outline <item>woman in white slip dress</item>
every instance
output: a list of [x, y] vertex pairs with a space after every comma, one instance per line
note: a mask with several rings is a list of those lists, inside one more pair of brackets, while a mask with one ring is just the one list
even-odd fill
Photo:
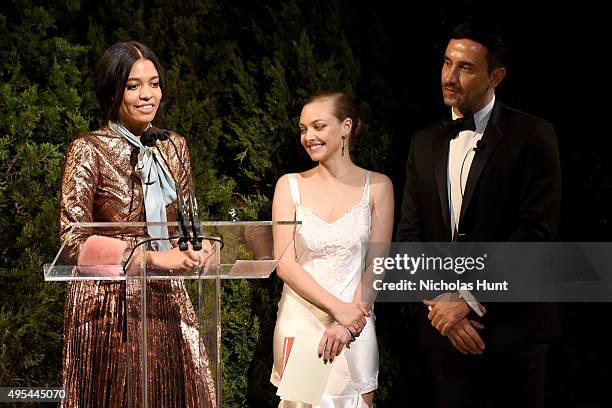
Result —
[[[319, 357], [334, 364], [320, 404], [313, 408], [367, 408], [372, 406], [378, 375], [378, 351], [372, 306], [373, 299], [362, 299], [361, 277], [364, 270], [365, 249], [368, 242], [390, 242], [393, 218], [393, 191], [391, 182], [386, 176], [360, 168], [351, 161], [348, 147], [361, 128], [358, 112], [351, 98], [341, 92], [325, 92], [313, 96], [305, 103], [300, 117], [301, 143], [317, 166], [303, 173], [283, 175], [277, 183], [273, 203], [273, 220], [297, 220], [303, 222], [295, 237], [292, 231], [274, 230], [275, 251], [285, 248], [291, 240], [296, 239], [280, 260], [276, 272], [285, 283], [279, 306], [274, 336], [274, 364], [270, 381], [277, 386], [280, 382], [284, 338], [295, 337], [298, 330], [321, 333]], [[311, 404], [281, 400], [279, 408], [310, 408]]]

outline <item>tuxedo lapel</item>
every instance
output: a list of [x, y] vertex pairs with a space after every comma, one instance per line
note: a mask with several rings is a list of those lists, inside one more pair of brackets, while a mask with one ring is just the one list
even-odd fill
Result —
[[481, 141], [486, 142], [486, 147], [482, 150], [476, 153], [470, 168], [462, 202], [459, 221], [460, 226], [461, 222], [468, 207], [480, 177], [486, 165], [497, 145], [501, 140], [503, 136], [502, 128], [505, 122], [505, 107], [500, 101], [496, 102]]
[[450, 237], [450, 216], [447, 181], [447, 172], [449, 149], [449, 141], [447, 137], [440, 128], [433, 136], [433, 155], [435, 179], [439, 196], [440, 204], [443, 217], [445, 230]]

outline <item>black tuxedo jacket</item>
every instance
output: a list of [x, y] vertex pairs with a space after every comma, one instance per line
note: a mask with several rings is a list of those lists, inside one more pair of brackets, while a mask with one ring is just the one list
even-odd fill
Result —
[[[475, 155], [466, 182], [458, 226], [458, 236], [462, 241], [479, 242], [523, 241], [552, 241], [556, 239], [559, 218], [561, 186], [559, 157], [554, 129], [550, 123], [506, 106], [497, 99], [482, 138], [487, 145]], [[450, 141], [439, 123], [414, 135], [407, 163], [406, 180], [396, 237], [396, 241], [417, 241], [444, 242], [452, 239], [447, 182], [447, 170]], [[488, 347], [494, 346], [548, 341], [561, 331], [555, 304], [491, 303], [486, 305], [488, 311], [480, 321], [486, 326], [481, 334]], [[428, 311], [424, 306], [420, 341], [426, 346], [445, 349], [452, 347], [447, 339], [439, 334], [426, 317]]]

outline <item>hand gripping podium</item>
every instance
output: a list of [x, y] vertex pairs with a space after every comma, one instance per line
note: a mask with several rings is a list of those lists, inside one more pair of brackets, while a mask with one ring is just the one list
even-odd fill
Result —
[[[201, 222], [204, 239], [210, 239], [207, 261], [193, 270], [185, 271], [165, 270], [147, 265], [146, 251], [152, 250], [152, 241], [147, 232], [147, 228], [161, 223], [75, 223], [52, 263], [43, 265], [45, 281], [68, 281], [70, 285], [69, 296], [82, 287], [91, 298], [103, 292], [100, 288], [114, 287], [118, 294], [114, 311], [119, 315], [121, 330], [114, 336], [121, 338], [120, 355], [122, 374], [113, 378], [125, 378], [125, 384], [111, 384], [117, 392], [125, 392], [124, 404], [130, 407], [144, 407], [163, 406], [168, 393], [183, 393], [193, 401], [205, 401], [200, 406], [222, 407], [221, 338], [221, 280], [226, 279], [266, 279], [276, 267], [278, 260], [274, 256], [273, 230], [288, 230], [292, 235], [301, 224], [294, 221], [262, 222]], [[129, 243], [121, 261], [114, 264], [105, 264], [103, 255], [85, 254], [85, 243], [93, 237], [112, 238]], [[167, 223], [170, 239], [176, 238], [177, 223]], [[114, 316], [97, 316], [103, 313], [93, 313], [96, 323], [85, 322], [95, 328], [99, 319], [107, 318], [112, 320]], [[276, 254], [281, 256], [292, 242], [287, 242], [282, 249], [276, 244]], [[168, 346], [171, 338], [178, 338], [181, 347]], [[168, 379], [168, 370], [172, 370], [169, 385], [159, 378]], [[179, 390], [168, 391], [173, 386]], [[76, 303], [75, 310], [82, 306]], [[194, 364], [184, 362], [190, 359]]]

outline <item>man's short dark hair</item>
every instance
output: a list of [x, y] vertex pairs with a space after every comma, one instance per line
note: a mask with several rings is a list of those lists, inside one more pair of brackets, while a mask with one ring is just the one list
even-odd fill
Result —
[[489, 72], [496, 68], [507, 68], [509, 61], [508, 48], [502, 39], [497, 35], [482, 25], [470, 22], [465, 22], [455, 27], [451, 34], [451, 39], [468, 39], [483, 45], [487, 50], [486, 58]]
[[165, 89], [165, 79], [163, 71], [157, 57], [151, 49], [144, 44], [134, 41], [116, 43], [107, 49], [102, 56], [98, 64], [95, 82], [95, 89], [103, 120], [118, 121], [118, 111], [122, 101], [129, 74], [135, 62], [141, 59], [150, 60], [154, 65], [158, 73], [160, 88], [163, 96]]

